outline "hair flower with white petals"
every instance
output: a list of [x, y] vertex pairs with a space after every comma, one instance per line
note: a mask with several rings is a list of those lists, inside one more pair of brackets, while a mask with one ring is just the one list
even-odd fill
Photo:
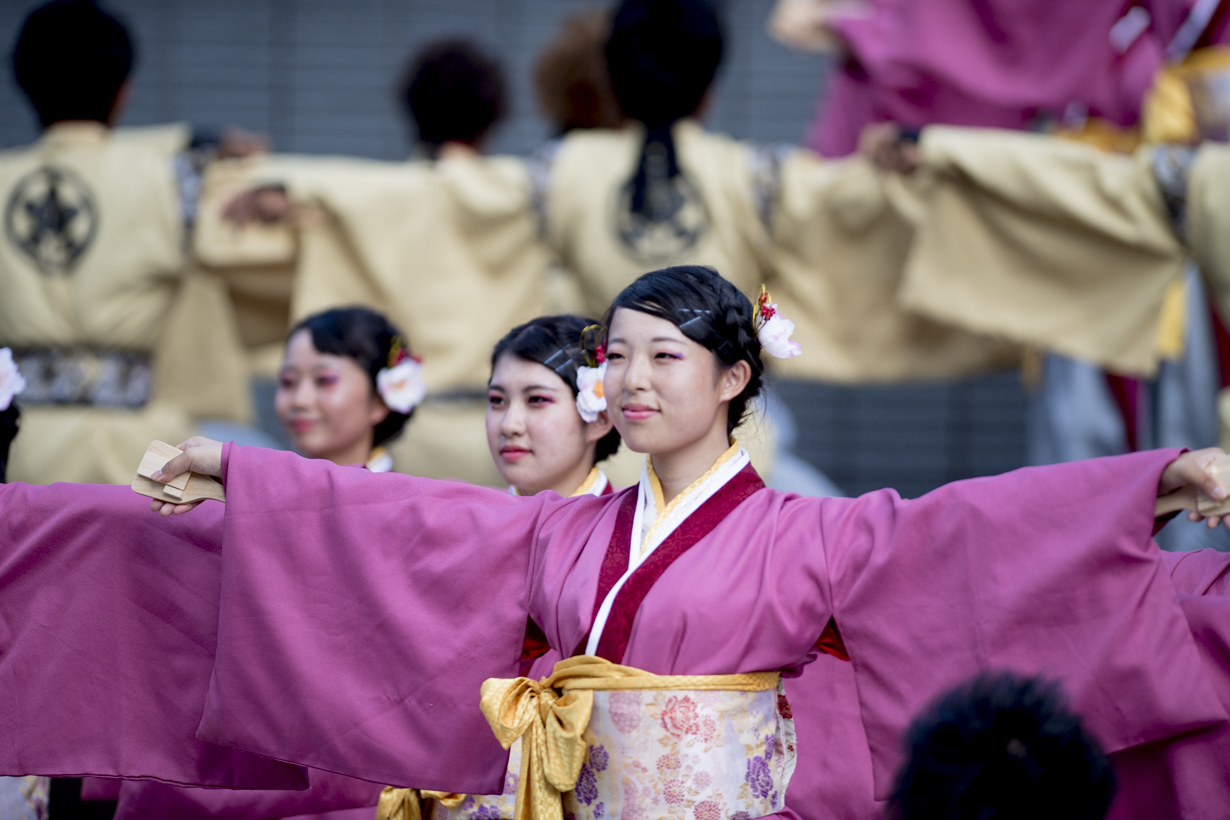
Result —
[[606, 370], [606, 364], [605, 360], [596, 367], [581, 366], [577, 368], [577, 381], [578, 393], [576, 399], [576, 403], [579, 414], [585, 422], [593, 422], [597, 420], [599, 414], [607, 409], [607, 401], [604, 396], [603, 381]]
[[11, 348], [0, 348], [0, 411], [5, 411], [10, 407], [15, 396], [21, 393], [26, 387], [25, 381], [18, 369], [12, 355]]
[[790, 358], [800, 355], [802, 351], [801, 345], [790, 338], [795, 330], [794, 322], [782, 316], [766, 289], [762, 286], [756, 305], [753, 319], [757, 337], [765, 351], [777, 358]]
[[404, 414], [409, 413], [425, 399], [427, 391], [422, 372], [422, 363], [419, 357], [409, 355], [400, 339], [394, 339], [389, 357], [389, 366], [380, 370], [377, 375], [377, 383], [378, 391], [385, 404], [392, 410]]

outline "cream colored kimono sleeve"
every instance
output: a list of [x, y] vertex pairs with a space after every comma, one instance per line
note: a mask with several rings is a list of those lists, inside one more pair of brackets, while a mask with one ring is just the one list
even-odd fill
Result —
[[915, 232], [900, 296], [903, 306], [951, 325], [1071, 356], [1126, 374], [1148, 376], [1155, 373], [1161, 353], [1163, 305], [1182, 272], [1186, 252], [1174, 234], [1154, 178], [1147, 148], [1132, 156], [1115, 155], [1056, 138], [996, 130], [932, 127], [925, 130], [921, 144], [927, 169], [913, 187]]
[[773, 275], [768, 286], [785, 315], [797, 324], [794, 338], [803, 345], [804, 356], [773, 362], [774, 368], [789, 377], [849, 383], [954, 378], [1011, 366], [1020, 360], [1015, 347], [910, 313], [897, 302], [903, 268], [913, 235], [911, 224], [896, 207], [881, 177], [862, 159], [827, 162], [806, 150], [794, 150], [783, 158], [779, 171], [780, 189], [772, 214], [773, 238]]

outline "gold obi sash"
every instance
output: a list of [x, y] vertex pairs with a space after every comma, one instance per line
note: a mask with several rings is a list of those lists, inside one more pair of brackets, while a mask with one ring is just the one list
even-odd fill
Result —
[[[596, 693], [712, 693], [754, 694], [769, 701], [776, 717], [781, 677], [778, 672], [698, 676], [660, 676], [591, 656], [578, 656], [559, 661], [550, 676], [538, 682], [528, 678], [489, 679], [482, 686], [481, 708], [501, 745], [507, 750], [520, 738], [522, 746], [521, 772], [517, 783], [515, 816], [523, 820], [564, 820], [564, 796], [576, 788], [591, 749], [588, 735]], [[757, 743], [771, 747], [761, 759], [745, 744], [738, 747], [739, 760], [768, 760], [776, 750], [790, 757], [783, 776], [775, 779], [774, 799], [784, 800], [784, 787], [793, 769], [794, 739], [788, 710], [782, 710], [790, 731], [762, 736], [758, 728], [752, 728]], [[413, 791], [387, 788], [381, 798], [377, 820], [413, 820], [419, 809]], [[455, 809], [465, 796], [424, 793], [424, 797], [442, 798], [444, 806]], [[709, 720], [714, 736], [725, 730]], [[689, 700], [686, 694], [670, 698], [671, 702]], [[744, 713], [737, 702], [728, 713]], [[670, 718], [664, 711], [657, 719], [665, 724]]]

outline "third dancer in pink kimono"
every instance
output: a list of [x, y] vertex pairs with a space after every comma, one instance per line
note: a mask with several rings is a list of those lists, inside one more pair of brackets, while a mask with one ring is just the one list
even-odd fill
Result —
[[[593, 320], [571, 315], [542, 316], [513, 328], [493, 347], [486, 419], [487, 439], [491, 457], [513, 496], [528, 496], [551, 491], [565, 497], [604, 496], [613, 492], [613, 486], [598, 465], [619, 450], [620, 439], [611, 422], [601, 387], [604, 365], [589, 359], [581, 343], [588, 329], [598, 327]], [[510, 746], [509, 768], [502, 795], [477, 795], [426, 793], [421, 796], [430, 802], [419, 807], [417, 790], [387, 788], [381, 798], [378, 820], [400, 817], [417, 810], [433, 820], [513, 820], [522, 758], [520, 742]], [[542, 629], [531, 620], [527, 624], [520, 671], [536, 680], [548, 676], [561, 654], [552, 651]]]
[[[1005, 668], [1058, 680], [1098, 741], [1141, 781], [1134, 796], [1153, 800], [1156, 816], [1215, 817], [1226, 805], [1230, 763], [1217, 744], [1228, 728], [1230, 615], [1217, 595], [1180, 600], [1151, 538], [1158, 497], [1202, 490], [1226, 496], [1207, 468], [1220, 451], [1163, 451], [1033, 469], [952, 484], [912, 501], [885, 490], [855, 499], [807, 499], [766, 489], [729, 433], [760, 386], [762, 347], [789, 356], [789, 323], [764, 299], [756, 308], [711, 269], [684, 267], [649, 273], [621, 292], [608, 315], [604, 393], [625, 445], [649, 455], [639, 486], [603, 497], [515, 496], [449, 482], [368, 473], [286, 454], [195, 440], [165, 471], [195, 470], [221, 478], [229, 500], [171, 519], [141, 518], [121, 489], [14, 486], [0, 490], [5, 655], [0, 655], [1, 774], [52, 768], [171, 779], [294, 782], [295, 773], [251, 754], [399, 785], [468, 793], [498, 793], [505, 780], [508, 745], [521, 737], [525, 751], [518, 801], [521, 817], [734, 819], [793, 815], [784, 803], [797, 752], [779, 681], [811, 661], [829, 624], [850, 657], [877, 791], [888, 792], [908, 720], [937, 692], [985, 668]], [[118, 625], [133, 633], [110, 658], [131, 672], [118, 692], [78, 685], [76, 670], [95, 662], [81, 634]], [[545, 685], [516, 676], [529, 617], [563, 659]], [[199, 552], [200, 595], [157, 600], [144, 576], [175, 574]], [[80, 651], [35, 659], [25, 651], [25, 633], [54, 621]], [[107, 583], [73, 593], [51, 571], [72, 557], [96, 569]], [[54, 673], [75, 693], [72, 724], [39, 708]], [[127, 760], [119, 744], [143, 732], [142, 757]], [[123, 721], [107, 715], [100, 692], [124, 701]], [[115, 732], [101, 749], [64, 741]], [[159, 697], [169, 679], [180, 680], [181, 698]]]

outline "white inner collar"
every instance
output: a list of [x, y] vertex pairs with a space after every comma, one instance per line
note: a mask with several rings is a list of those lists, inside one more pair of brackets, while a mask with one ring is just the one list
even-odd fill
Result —
[[[740, 448], [737, 453], [718, 466], [709, 476], [676, 499], [666, 518], [659, 522], [647, 466], [643, 466], [632, 529], [632, 534], [628, 545], [629, 559], [627, 570], [610, 591], [602, 603], [591, 629], [585, 652], [591, 655], [595, 653], [616, 597], [628, 579], [661, 544], [694, 512], [749, 464], [751, 459], [745, 449]], [[650, 540], [644, 540], [651, 529]]]

